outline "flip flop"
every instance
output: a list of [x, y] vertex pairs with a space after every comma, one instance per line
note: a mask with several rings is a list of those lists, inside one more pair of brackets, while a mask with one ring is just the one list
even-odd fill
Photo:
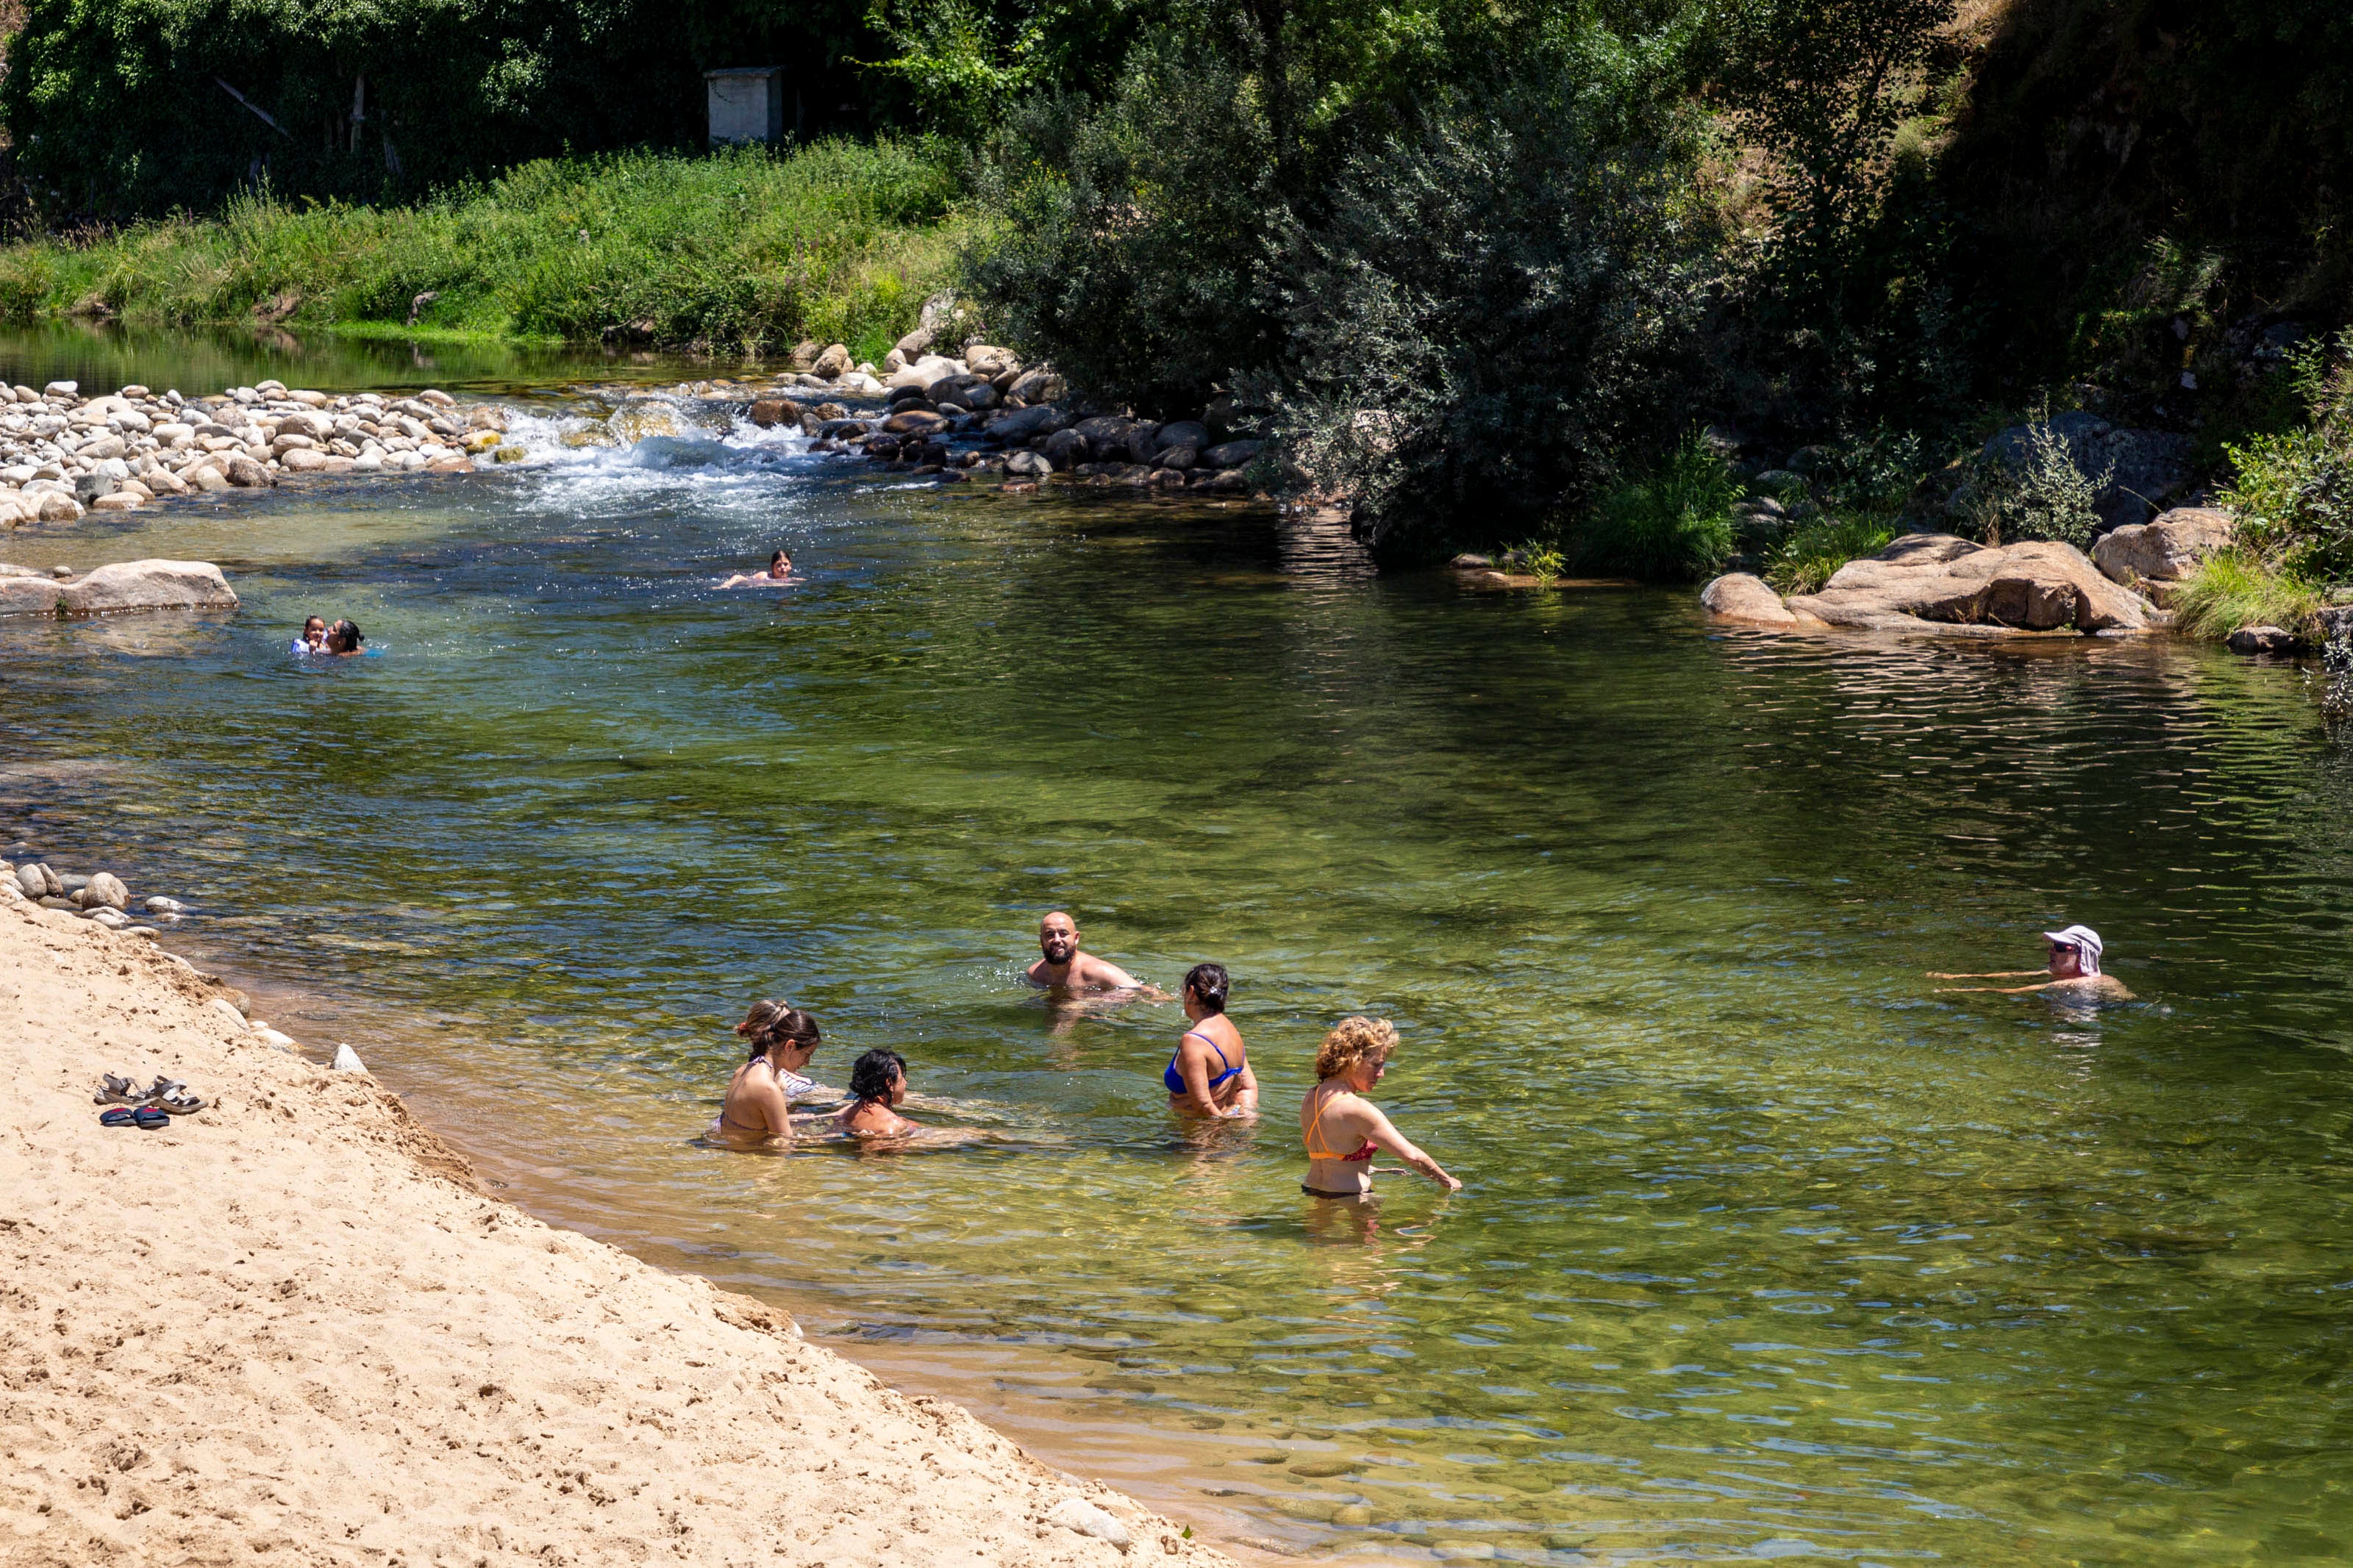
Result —
[[207, 1101], [185, 1089], [184, 1086], [176, 1086], [173, 1090], [149, 1099], [146, 1103], [151, 1107], [175, 1116], [192, 1115], [206, 1109]]
[[120, 1127], [134, 1125], [136, 1119], [136, 1112], [128, 1107], [117, 1106], [101, 1111], [99, 1119], [101, 1124], [108, 1127]]
[[133, 1110], [132, 1115], [137, 1126], [143, 1130], [157, 1130], [169, 1127], [172, 1118], [166, 1113], [151, 1106], [142, 1106]]
[[142, 1097], [135, 1092], [132, 1080], [118, 1075], [111, 1074], [103, 1075], [99, 1092], [92, 1102], [101, 1105], [130, 1104]]

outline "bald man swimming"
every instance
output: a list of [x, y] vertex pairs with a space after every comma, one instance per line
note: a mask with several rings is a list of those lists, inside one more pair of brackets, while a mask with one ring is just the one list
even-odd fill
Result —
[[1081, 950], [1079, 930], [1069, 912], [1058, 910], [1049, 913], [1040, 922], [1038, 940], [1042, 957], [1028, 968], [1028, 977], [1034, 985], [1072, 993], [1142, 992], [1148, 989], [1119, 966]]

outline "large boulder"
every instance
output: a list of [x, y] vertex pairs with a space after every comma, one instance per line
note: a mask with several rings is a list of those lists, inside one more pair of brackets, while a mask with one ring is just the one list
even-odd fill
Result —
[[0, 578], [0, 616], [40, 615], [53, 616], [58, 611], [62, 590], [57, 582], [47, 577], [9, 576]]
[[62, 585], [60, 603], [65, 610], [80, 615], [137, 610], [237, 608], [239, 601], [216, 565], [209, 563], [149, 559], [105, 565]]
[[2195, 443], [2189, 437], [2161, 431], [2119, 427], [2084, 411], [2073, 411], [2052, 416], [2044, 426], [2022, 425], [2004, 428], [1988, 440], [1981, 456], [2012, 468], [2022, 468], [2030, 454], [2032, 434], [2039, 426], [2064, 438], [2075, 467], [2089, 479], [2108, 476], [2093, 501], [2105, 531], [2150, 522], [2164, 501], [2180, 490], [2191, 476]]
[[987, 434], [1008, 444], [1024, 441], [1033, 437], [1050, 435], [1068, 426], [1068, 416], [1051, 404], [1044, 404], [1006, 413], [992, 420], [986, 427]]
[[852, 355], [846, 345], [837, 342], [826, 348], [814, 361], [812, 373], [828, 381], [837, 380], [849, 373], [853, 366]]
[[1087, 459], [1089, 448], [1086, 437], [1073, 428], [1059, 430], [1046, 437], [1040, 450], [1057, 470], [1066, 470]]
[[1008, 389], [1009, 395], [1029, 404], [1057, 402], [1066, 395], [1067, 389], [1063, 378], [1047, 366], [1038, 366], [1023, 372]]
[[1793, 596], [1784, 602], [1790, 612], [1834, 626], [1862, 629], [1995, 635], [2019, 631], [2136, 631], [2147, 627], [2149, 608], [2141, 598], [2105, 578], [2081, 552], [2067, 544], [2039, 541], [1990, 549], [1950, 535], [1915, 534], [1899, 539], [1876, 555], [1847, 563], [1817, 595]]
[[1198, 452], [1208, 449], [1212, 445], [1207, 425], [1198, 421], [1182, 420], [1159, 426], [1154, 437], [1154, 450], [1158, 451], [1179, 447], [1189, 447]]
[[2091, 554], [2094, 563], [2110, 580], [2129, 585], [2141, 582], [2170, 583], [2181, 580], [2195, 563], [2230, 544], [2234, 526], [2228, 513], [2207, 508], [2179, 508], [2165, 512], [2151, 523], [2121, 527], [2097, 541]]
[[1118, 461], [1126, 458], [1129, 439], [1137, 426], [1137, 422], [1130, 418], [1115, 416], [1096, 416], [1080, 420], [1072, 428], [1087, 440], [1091, 453], [1097, 461]]
[[892, 390], [907, 385], [926, 389], [949, 377], [967, 374], [960, 362], [934, 355], [925, 355], [891, 374], [884, 385]]
[[1714, 616], [1721, 620], [1757, 626], [1792, 627], [1800, 624], [1798, 616], [1763, 580], [1750, 574], [1734, 573], [1717, 577], [1704, 586], [1700, 596], [1704, 607]]

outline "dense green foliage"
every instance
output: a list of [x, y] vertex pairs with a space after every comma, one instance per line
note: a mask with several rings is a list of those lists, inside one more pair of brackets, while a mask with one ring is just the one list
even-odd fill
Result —
[[1734, 550], [1730, 509], [1741, 491], [1720, 456], [1694, 437], [1676, 447], [1651, 472], [1604, 492], [1571, 536], [1581, 565], [1656, 580], [1684, 580], [1704, 576], [1721, 569]]
[[529, 163], [480, 188], [411, 206], [385, 208], [237, 198], [218, 220], [169, 219], [132, 226], [82, 247], [23, 243], [0, 252], [0, 310], [16, 320], [72, 310], [162, 324], [264, 318], [296, 324], [398, 323], [493, 333], [786, 348], [802, 338], [849, 342], [876, 358], [912, 324], [923, 298], [946, 273], [955, 232], [942, 222], [953, 179], [936, 154], [915, 145], [826, 142], [782, 158], [750, 150], [696, 159], [645, 154]]
[[2353, 579], [2353, 331], [2347, 332], [2328, 350], [2316, 344], [2295, 357], [2293, 380], [2309, 424], [2227, 447], [2235, 476], [2221, 500], [2237, 515], [2239, 542], [2266, 564], [2300, 580]]
[[2237, 550], [2221, 552], [2200, 563], [2179, 586], [2173, 599], [2177, 627], [2188, 634], [2214, 641], [2225, 640], [2234, 630], [2245, 626], [2275, 626], [2302, 637], [2311, 637], [2324, 602], [2321, 594], [2303, 577], [2271, 567], [2252, 551]]

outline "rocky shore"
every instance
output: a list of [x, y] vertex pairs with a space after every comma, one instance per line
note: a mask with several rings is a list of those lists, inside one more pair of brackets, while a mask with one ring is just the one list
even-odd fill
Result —
[[[140, 938], [24, 896], [24, 868], [0, 883], [0, 999], [11, 1011], [0, 1133], [0, 1563], [512, 1564], [661, 1563], [1100, 1567], [1140, 1560], [1210, 1568], [1229, 1561], [1117, 1492], [1041, 1466], [953, 1404], [897, 1394], [852, 1363], [805, 1342], [786, 1313], [539, 1222], [480, 1190], [465, 1160], [420, 1126], [356, 1061], [327, 1069], [262, 1035], [231, 990]], [[105, 1073], [176, 1079], [210, 1103], [150, 1128], [101, 1126], [92, 1091]]]

